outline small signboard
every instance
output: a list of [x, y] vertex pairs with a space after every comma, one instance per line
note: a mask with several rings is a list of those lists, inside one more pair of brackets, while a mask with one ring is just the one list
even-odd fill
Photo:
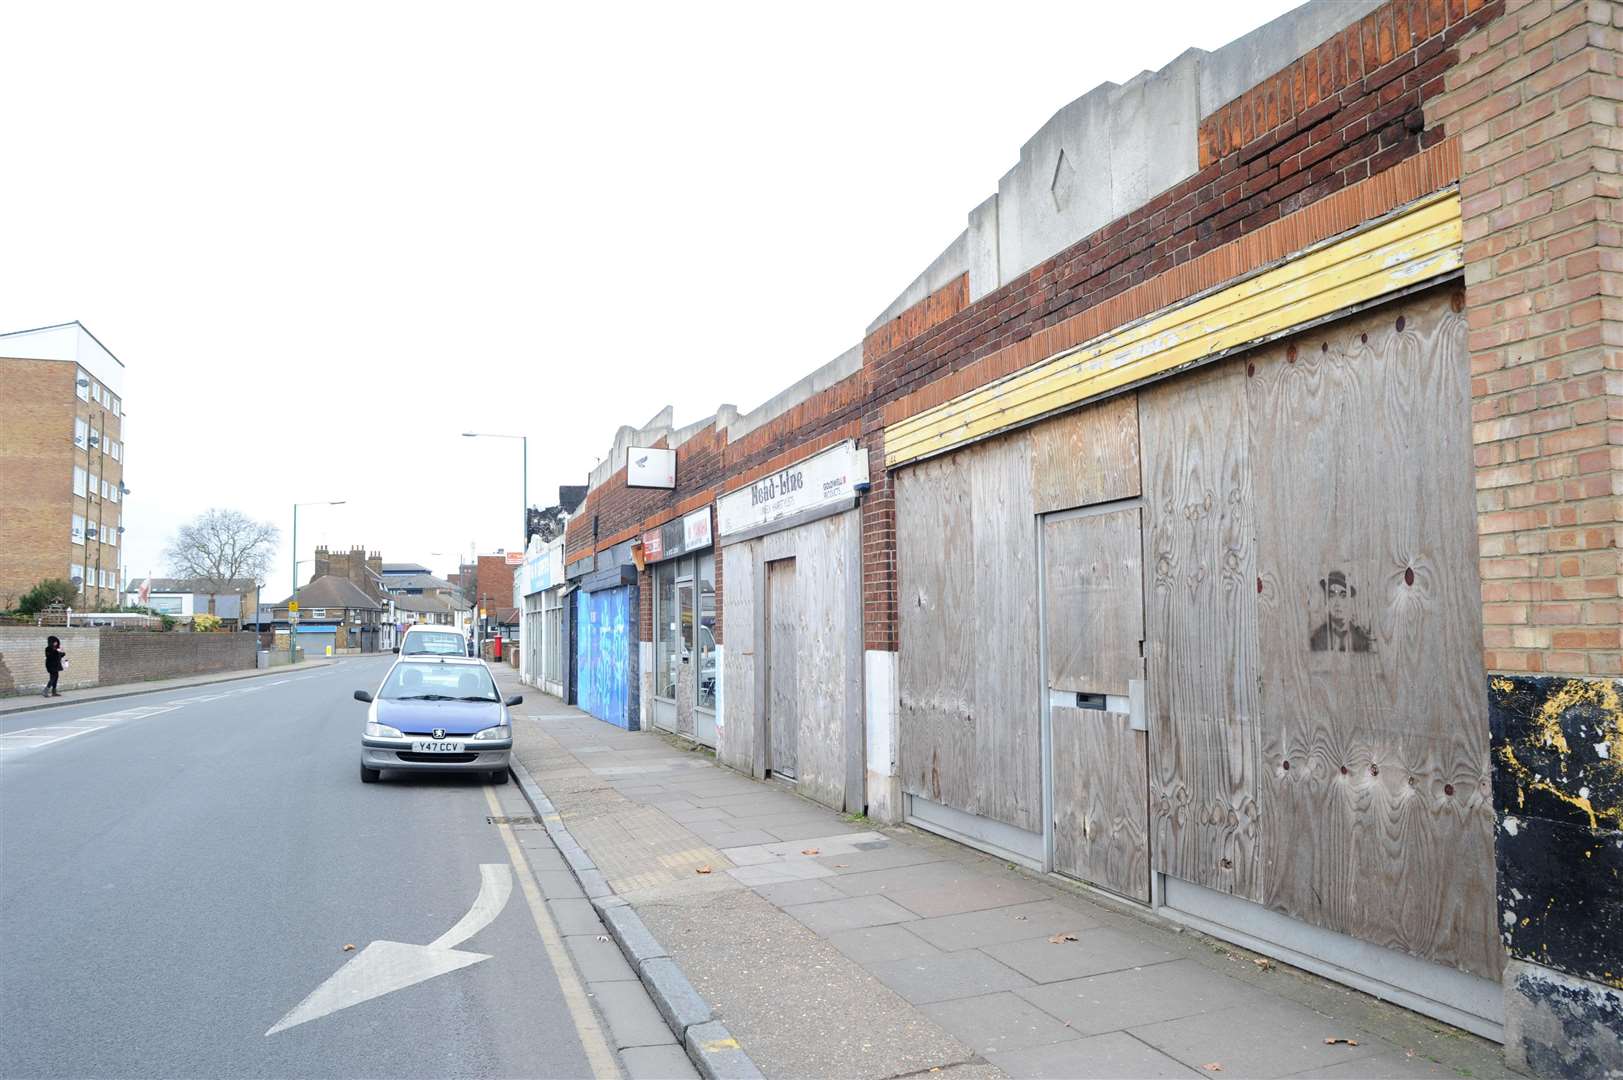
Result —
[[676, 451], [668, 449], [630, 447], [627, 451], [627, 487], [670, 489], [675, 488]]
[[856, 494], [856, 484], [868, 480], [867, 453], [848, 440], [716, 500], [717, 531], [723, 539], [756, 530], [853, 499]]
[[297, 601], [290, 601], [289, 609], [290, 614], [296, 615], [299, 611], [299, 605]]
[[645, 562], [654, 562], [692, 552], [710, 546], [712, 542], [710, 507], [704, 507], [642, 534], [642, 556]]

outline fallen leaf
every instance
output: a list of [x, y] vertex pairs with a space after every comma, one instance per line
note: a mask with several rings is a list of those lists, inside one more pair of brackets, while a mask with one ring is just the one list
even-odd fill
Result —
[[1069, 941], [1078, 941], [1076, 934], [1066, 933], [1058, 933], [1048, 938], [1049, 942], [1057, 944]]
[[1273, 965], [1271, 960], [1264, 958], [1262, 959], [1254, 959], [1252, 962], [1258, 967], [1263, 970], [1269, 970]]
[[1326, 1045], [1345, 1044], [1343, 1045], [1355, 1046], [1359, 1045], [1356, 1039], [1337, 1037], [1327, 1037], [1323, 1040]]
[[848, 864], [832, 864], [836, 868], [847, 868]]
[[814, 856], [820, 854], [820, 848], [808, 848], [802, 850], [801, 854], [810, 856]]
[[1214, 1072], [1223, 1071], [1223, 1067], [1219, 1063], [1214, 1062], [1201, 1065], [1203, 1070]]
[[342, 946], [342, 951], [348, 952], [349, 951], [355, 951], [356, 947], [354, 944], [346, 944]]
[[711, 874], [713, 871], [711, 867], [707, 865], [697, 868], [695, 872], [698, 874], [704, 875]]

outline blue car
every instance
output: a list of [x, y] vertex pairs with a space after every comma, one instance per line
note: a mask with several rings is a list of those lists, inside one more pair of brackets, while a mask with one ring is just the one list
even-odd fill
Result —
[[522, 703], [521, 695], [502, 701], [491, 674], [482, 661], [455, 656], [404, 656], [392, 666], [376, 694], [357, 689], [353, 697], [370, 705], [361, 742], [361, 781], [369, 784], [379, 780], [383, 770], [425, 770], [486, 773], [493, 783], [507, 783], [513, 731], [508, 707]]

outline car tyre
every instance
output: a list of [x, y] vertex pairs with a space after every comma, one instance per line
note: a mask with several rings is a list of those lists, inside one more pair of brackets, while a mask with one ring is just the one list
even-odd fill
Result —
[[506, 784], [509, 780], [509, 772], [507, 769], [493, 770], [490, 775], [491, 782], [495, 784]]
[[381, 770], [368, 768], [363, 764], [360, 768], [360, 778], [363, 783], [373, 783], [378, 782], [381, 776]]

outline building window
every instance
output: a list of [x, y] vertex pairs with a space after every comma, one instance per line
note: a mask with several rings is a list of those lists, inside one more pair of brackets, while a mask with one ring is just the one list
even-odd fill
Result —
[[85, 579], [84, 577], [85, 571], [83, 566], [79, 564], [71, 564], [70, 571], [72, 579], [78, 583], [77, 587], [82, 590]]
[[88, 402], [90, 399], [90, 382], [88, 374], [82, 369], [77, 369], [76, 376], [76, 391], [77, 395], [80, 399]]
[[73, 494], [82, 497], [86, 496], [86, 489], [88, 478], [86, 470], [77, 466], [73, 466]]
[[105, 535], [104, 540], [109, 546], [116, 547], [118, 539], [118, 531], [116, 527], [110, 526], [105, 527]]
[[115, 416], [121, 416], [121, 399], [116, 396], [113, 396], [111, 402], [111, 410]]
[[88, 426], [87, 421], [83, 418], [75, 418], [74, 440], [75, 445], [81, 449], [86, 448], [87, 444]]
[[676, 662], [677, 620], [675, 608], [675, 586], [676, 562], [672, 561], [654, 565], [654, 626], [656, 671], [654, 692], [656, 697], [674, 699], [676, 683]]
[[122, 444], [117, 440], [110, 440], [111, 446], [110, 453], [114, 460], [121, 461]]
[[73, 514], [71, 519], [72, 523], [72, 542], [76, 544], [81, 544], [84, 542], [86, 521], [84, 516], [79, 514]]
[[308, 611], [308, 616], [313, 619], [322, 619], [326, 618], [326, 608], [315, 608]]
[[100, 446], [102, 433], [98, 429], [91, 427], [89, 431], [89, 444], [90, 448], [96, 448]]
[[697, 596], [696, 687], [697, 707], [709, 710], [714, 710], [718, 673], [716, 641], [714, 634], [716, 619], [714, 552], [705, 552], [698, 555]]
[[88, 477], [88, 483], [86, 492], [87, 498], [94, 498], [98, 492], [99, 478], [96, 473], [90, 473]]

